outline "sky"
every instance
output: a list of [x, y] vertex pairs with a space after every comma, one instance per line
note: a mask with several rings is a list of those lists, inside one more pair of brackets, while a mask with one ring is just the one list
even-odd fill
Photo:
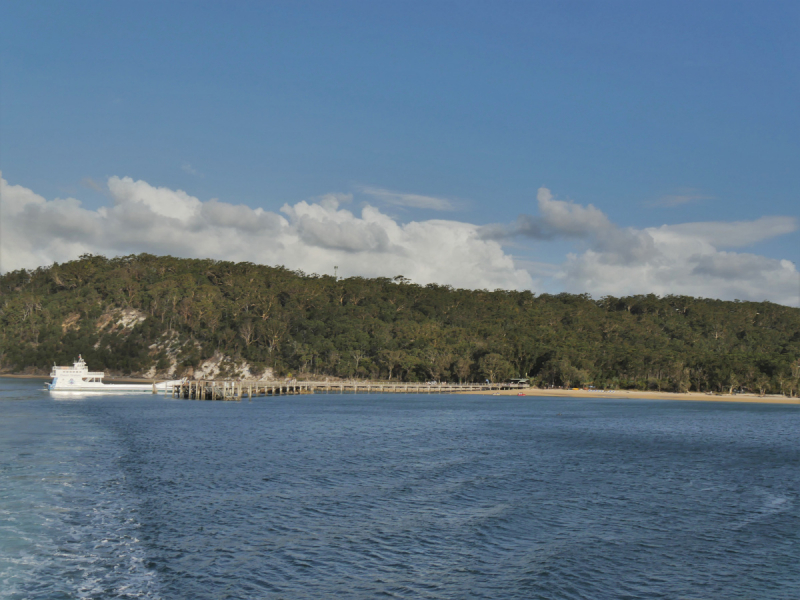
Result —
[[800, 304], [798, 208], [800, 196], [800, 3], [794, 2], [162, 2], [0, 2], [4, 25], [0, 43], [0, 271], [43, 266], [91, 253], [110, 256], [144, 252], [283, 265], [309, 273], [393, 277], [471, 288], [529, 289], [537, 293], [588, 293], [594, 296], [654, 293]]

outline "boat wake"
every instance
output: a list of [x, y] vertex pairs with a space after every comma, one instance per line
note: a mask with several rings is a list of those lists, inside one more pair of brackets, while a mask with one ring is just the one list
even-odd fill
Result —
[[[102, 430], [88, 420], [71, 419], [69, 424], [44, 416], [42, 425], [49, 431], [38, 440], [31, 440], [24, 432], [14, 433], [12, 421], [0, 428], [0, 455], [16, 454], [16, 460], [0, 465], [0, 600], [25, 600], [31, 598], [162, 598], [157, 574], [148, 559], [145, 544], [141, 541], [139, 507], [130, 494], [124, 473], [117, 464], [119, 446], [111, 433]], [[69, 435], [58, 434], [58, 428], [71, 430]], [[24, 454], [14, 450], [26, 446]], [[61, 460], [51, 460], [57, 454]]]

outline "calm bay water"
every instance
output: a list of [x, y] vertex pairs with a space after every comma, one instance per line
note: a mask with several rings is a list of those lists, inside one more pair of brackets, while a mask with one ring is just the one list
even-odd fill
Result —
[[0, 379], [0, 598], [376, 598], [800, 598], [800, 407], [743, 404], [426, 395], [316, 395], [226, 403], [174, 400], [148, 395], [56, 400], [39, 390], [41, 382]]

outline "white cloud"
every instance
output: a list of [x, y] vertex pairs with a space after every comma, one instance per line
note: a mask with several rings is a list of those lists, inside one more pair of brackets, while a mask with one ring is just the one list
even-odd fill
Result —
[[482, 236], [491, 239], [501, 239], [521, 235], [537, 239], [546, 240], [565, 237], [579, 239], [593, 236], [616, 229], [603, 212], [590, 204], [584, 207], [571, 201], [555, 200], [549, 188], [540, 187], [537, 193], [538, 215], [520, 215], [515, 223], [509, 226], [495, 224], [482, 227]]
[[370, 187], [360, 187], [359, 191], [374, 198], [392, 205], [414, 208], [418, 208], [447, 211], [456, 209], [451, 201], [443, 198], [413, 194], [396, 192], [380, 188]]
[[108, 179], [108, 187], [116, 204], [122, 206], [130, 206], [136, 203], [140, 203], [146, 206], [155, 214], [185, 222], [190, 220], [201, 208], [201, 202], [180, 189], [176, 191], [163, 187], [154, 187], [143, 181], [135, 181], [129, 177], [121, 178], [114, 176]]
[[595, 296], [611, 295], [618, 296], [645, 293], [687, 295], [725, 299], [768, 300], [787, 305], [797, 306], [799, 275], [794, 265], [788, 260], [778, 260], [753, 254], [721, 251], [704, 241], [680, 236], [667, 236], [656, 230], [651, 232], [654, 237], [655, 254], [647, 260], [629, 263], [617, 263], [608, 260], [603, 252], [590, 249], [580, 254], [570, 255], [558, 277], [568, 291], [577, 292], [589, 291]]
[[13, 217], [18, 215], [27, 207], [38, 206], [42, 206], [46, 204], [46, 200], [42, 197], [30, 190], [19, 185], [10, 185], [4, 180], [2, 180], [2, 189], [0, 189], [0, 198], [2, 201], [2, 210], [5, 217]]
[[612, 262], [623, 263], [633, 260], [640, 260], [654, 253], [653, 242], [650, 236], [632, 228], [622, 229], [612, 223], [604, 213], [592, 205], [584, 206], [571, 201], [555, 200], [549, 189], [542, 187], [537, 192], [538, 215], [520, 215], [515, 222], [509, 226], [495, 224], [481, 227], [480, 234], [484, 239], [509, 240], [517, 236], [523, 236], [539, 240], [549, 241], [559, 239], [582, 240], [603, 251], [605, 260]]
[[389, 238], [388, 231], [395, 223], [371, 207], [365, 207], [362, 212], [362, 218], [355, 217], [350, 211], [338, 210], [338, 202], [327, 197], [326, 203], [312, 204], [302, 201], [293, 206], [285, 205], [281, 209], [289, 218], [301, 240], [309, 245], [321, 248], [341, 250], [353, 253], [364, 252], [383, 253], [392, 251], [402, 253], [402, 248], [393, 246]]
[[660, 295], [679, 294], [716, 298], [750, 300], [770, 300], [789, 305], [798, 305], [798, 272], [791, 262], [753, 254], [724, 251], [728, 248], [741, 248], [797, 230], [797, 220], [791, 217], [763, 217], [753, 221], [688, 223], [641, 229], [616, 227], [602, 212], [591, 205], [584, 207], [573, 203], [553, 200], [548, 190], [542, 188], [539, 192], [539, 217], [527, 217], [534, 227], [517, 229], [520, 233], [549, 238], [580, 238], [589, 247], [581, 253], [570, 254], [556, 277], [569, 292], [590, 292], [593, 296], [655, 293]]
[[661, 227], [661, 231], [669, 231], [684, 235], [688, 237], [702, 239], [707, 241], [718, 249], [747, 247], [759, 242], [796, 231], [798, 227], [796, 218], [781, 216], [769, 216], [750, 221], [728, 222], [704, 222], [688, 223]]
[[[484, 239], [508, 240], [518, 236], [541, 240], [577, 240], [583, 247], [582, 251], [570, 254], [552, 278], [568, 291], [580, 293], [588, 292], [595, 296], [649, 293], [664, 294], [681, 294], [728, 299], [759, 300], [767, 299], [789, 305], [798, 305], [798, 273], [791, 261], [774, 259], [749, 253], [729, 252], [730, 248], [743, 248], [765, 240], [797, 231], [798, 226], [796, 218], [774, 216], [739, 222], [700, 222], [639, 229], [617, 227], [602, 211], [591, 205], [585, 206], [569, 201], [555, 200], [548, 189], [540, 188], [537, 197], [539, 211], [537, 215], [522, 215], [510, 226], [496, 224], [480, 228]], [[537, 269], [529, 269], [536, 276], [541, 272]]]
[[[754, 221], [690, 223], [640, 229], [618, 227], [598, 208], [555, 199], [546, 188], [538, 192], [539, 215], [524, 216], [511, 226], [482, 226], [451, 220], [414, 221], [403, 224], [368, 204], [359, 213], [341, 208], [352, 196], [332, 194], [282, 207], [280, 214], [213, 199], [202, 201], [182, 191], [152, 185], [126, 177], [111, 177], [107, 183], [112, 203], [91, 211], [74, 198], [48, 200], [19, 185], [10, 185], [0, 176], [0, 269], [4, 271], [68, 261], [84, 253], [115, 255], [144, 252], [283, 265], [308, 272], [331, 273], [337, 264], [342, 275], [385, 276], [405, 275], [418, 283], [437, 283], [469, 288], [543, 289], [616, 296], [641, 293], [680, 294], [728, 299], [769, 300], [788, 305], [798, 305], [798, 272], [792, 262], [731, 250], [797, 231], [797, 220], [789, 217], [763, 217]], [[580, 248], [560, 262], [540, 257], [512, 257], [500, 244], [516, 235], [541, 240], [573, 240]]]
[[614, 227], [604, 213], [590, 204], [585, 207], [570, 201], [555, 200], [548, 188], [539, 188], [537, 198], [541, 218], [531, 223], [536, 226], [532, 231], [538, 228], [543, 235], [561, 235], [571, 237], [582, 237], [603, 232]]
[[349, 201], [349, 196], [329, 195], [312, 202], [304, 201], [282, 207], [283, 215], [212, 199], [204, 202], [182, 191], [152, 186], [145, 181], [113, 177], [107, 183], [114, 204], [89, 211], [76, 199], [48, 201], [22, 186], [12, 186], [0, 177], [1, 220], [0, 225], [0, 267], [3, 271], [40, 266], [73, 259], [84, 253], [115, 255], [138, 252], [278, 264], [308, 272], [331, 273], [337, 264], [342, 275], [387, 276], [403, 275], [420, 284], [432, 282], [470, 288], [530, 289], [533, 282], [528, 272], [515, 266], [512, 257], [505, 253], [498, 242], [480, 239], [476, 225], [454, 221], [432, 220], [401, 224], [372, 206], [363, 207], [360, 216], [339, 207], [340, 202]]
[[349, 193], [328, 193], [315, 198], [316, 201], [323, 206], [331, 206], [335, 208], [341, 204], [353, 202], [353, 195]]

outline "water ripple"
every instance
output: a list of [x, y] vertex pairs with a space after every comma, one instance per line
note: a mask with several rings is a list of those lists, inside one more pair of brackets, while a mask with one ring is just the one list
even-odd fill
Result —
[[0, 381], [0, 598], [315, 598], [341, 596], [352, 598], [795, 598], [800, 582], [798, 571], [798, 414], [795, 407], [630, 401], [470, 397], [346, 395], [265, 399], [239, 403], [186, 402], [148, 396], [56, 402], [23, 384]]

